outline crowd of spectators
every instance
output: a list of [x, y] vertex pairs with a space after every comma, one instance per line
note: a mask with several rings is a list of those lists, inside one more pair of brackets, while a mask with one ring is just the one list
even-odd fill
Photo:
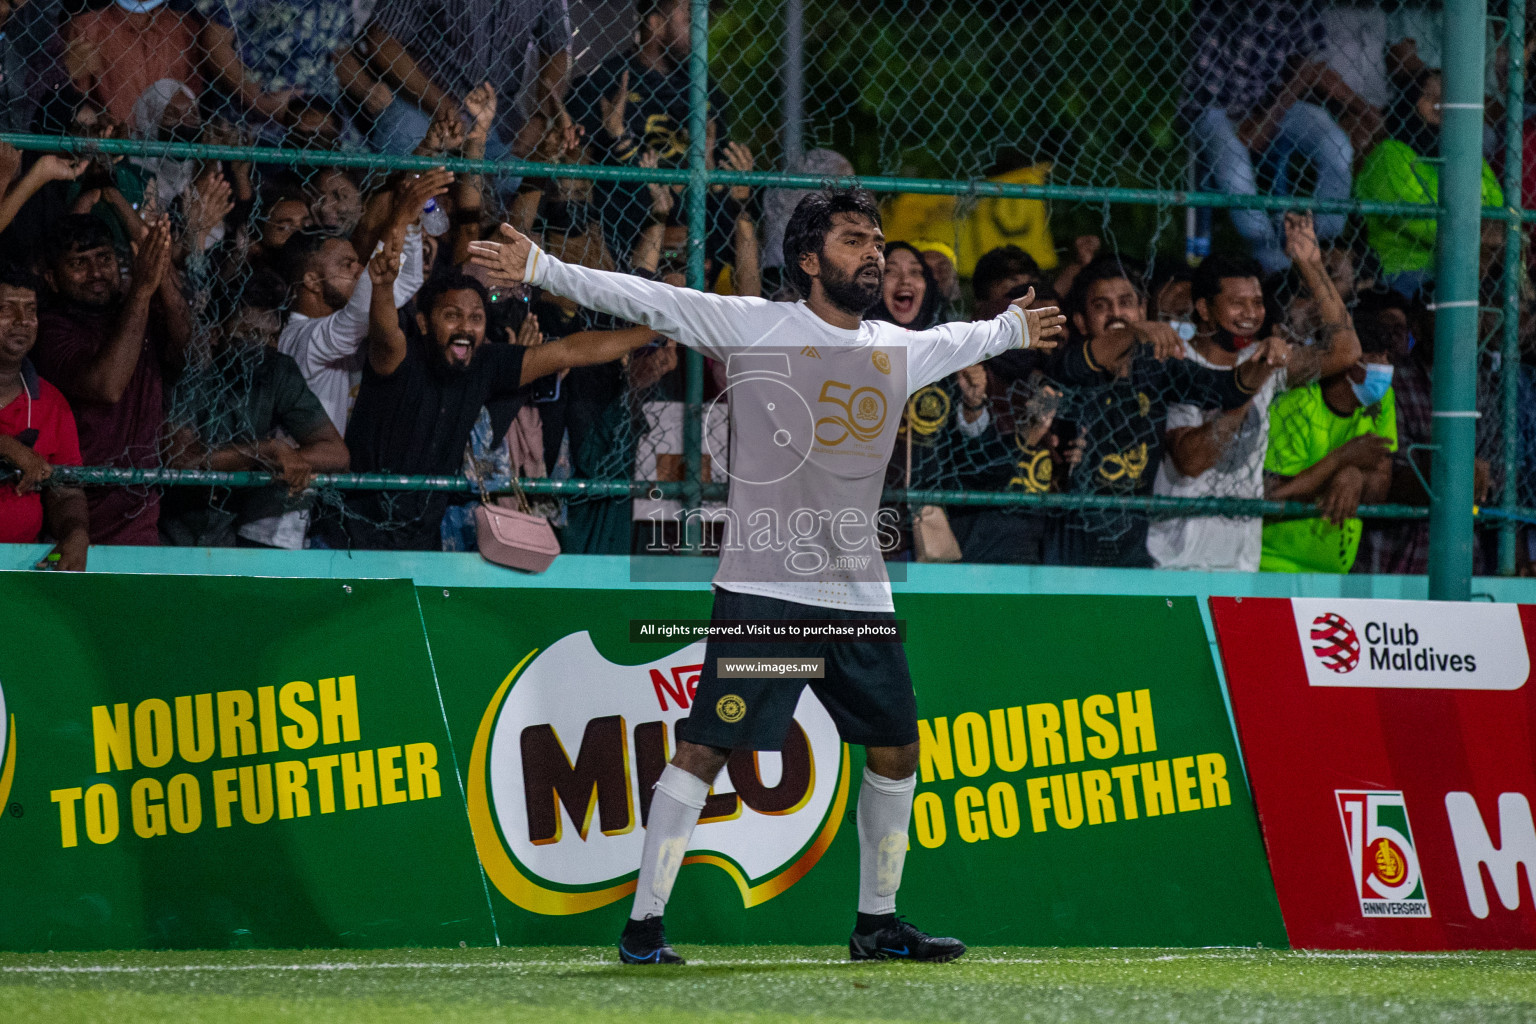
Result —
[[[1197, 0], [1192, 9], [1192, 57], [1182, 83], [1181, 118], [1188, 128], [1191, 158], [1199, 183], [1210, 190], [1238, 194], [1294, 194], [1305, 179], [1319, 199], [1431, 204], [1438, 202], [1439, 133], [1442, 122], [1441, 6], [1417, 3], [1366, 6], [1308, 0]], [[1375, 215], [1366, 217], [1365, 274], [1408, 297], [1432, 301], [1436, 219]], [[1482, 191], [1483, 206], [1502, 206], [1503, 195], [1492, 165], [1501, 162], [1504, 85], [1510, 57], [1496, 38], [1490, 39]], [[1232, 209], [1229, 220], [1267, 275], [1289, 270], [1280, 216], [1263, 209]], [[1344, 214], [1318, 215], [1315, 230], [1324, 243], [1337, 239], [1347, 226]], [[1485, 222], [1482, 241], [1486, 259], [1502, 246], [1502, 223]], [[1536, 155], [1536, 128], [1527, 122], [1525, 147]], [[1536, 172], [1528, 171], [1526, 188], [1536, 198]]]
[[[525, 288], [491, 287], [468, 249], [508, 220], [561, 259], [683, 284], [690, 241], [681, 185], [416, 172], [358, 173], [341, 161], [298, 167], [160, 156], [24, 154], [0, 143], [0, 542], [54, 541], [57, 567], [83, 569], [91, 543], [473, 550], [475, 495], [442, 491], [337, 491], [311, 486], [317, 474], [346, 471], [465, 478], [490, 491], [515, 478], [640, 479], [638, 452], [661, 444], [654, 408], [682, 401], [684, 374], [675, 342]], [[1233, 570], [1423, 572], [1428, 534], [1418, 521], [1361, 522], [1360, 504], [1425, 501], [1431, 365], [1434, 219], [1366, 217], [1364, 245], [1343, 245], [1344, 216], [1231, 211], [1244, 251], [1150, 268], [1085, 236], [1052, 274], [1013, 245], [982, 253], [965, 283], [944, 240], [890, 239], [882, 298], [867, 314], [917, 331], [950, 319], [995, 317], [1027, 290], [1069, 313], [1070, 339], [1053, 352], [1010, 351], [912, 395], [887, 477], [890, 484], [1080, 496], [1048, 508], [948, 508], [956, 552], [968, 561]], [[682, 168], [688, 155], [688, 0], [638, 0], [634, 45], [575, 77], [566, 0], [111, 0], [68, 9], [57, 0], [0, 0], [0, 129], [93, 137]], [[1319, 197], [1435, 202], [1440, 87], [1435, 40], [1302, 0], [1197, 1], [1182, 114], [1202, 183], [1221, 192], [1291, 191], [1306, 179]], [[724, 294], [797, 299], [783, 265], [782, 228], [798, 192], [714, 186], [705, 200], [705, 287]], [[537, 501], [570, 552], [643, 552], [650, 536], [627, 498]], [[269, 487], [53, 486], [54, 466], [270, 472]], [[1122, 498], [1288, 499], [1316, 505], [1314, 519], [1168, 515], [1125, 508]], [[751, 171], [755, 154], [730, 137], [728, 97], [710, 88], [706, 151], [712, 167]], [[831, 150], [811, 150], [797, 169], [837, 176], [854, 168]], [[656, 450], [655, 479], [681, 479], [681, 453]], [[706, 403], [724, 391], [724, 368], [708, 363]], [[1380, 83], [1354, 72], [1375, 44]], [[1492, 168], [1485, 168], [1484, 203], [1503, 202]], [[1503, 484], [1480, 459], [1480, 498]], [[889, 557], [914, 557], [910, 529]], [[1521, 391], [1536, 418], [1536, 384]]]

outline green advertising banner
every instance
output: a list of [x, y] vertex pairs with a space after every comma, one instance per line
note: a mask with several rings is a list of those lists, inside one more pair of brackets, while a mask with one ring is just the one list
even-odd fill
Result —
[[10, 573], [0, 574], [0, 615], [7, 627], [0, 663], [0, 748], [6, 751], [0, 774], [0, 950], [265, 946], [450, 946], [494, 943], [494, 932], [412, 585], [408, 582]]
[[[707, 591], [414, 588], [411, 582], [1, 572], [0, 744], [0, 950], [612, 943], [629, 909], [653, 784], [670, 756], [702, 670], [703, 641], [636, 642], [631, 620], [708, 619]], [[1255, 819], [1193, 599], [920, 595], [897, 597], [919, 704], [922, 757], [900, 908], [924, 927], [986, 945], [1284, 945], [1285, 938]], [[821, 703], [804, 691], [782, 753], [734, 754], [704, 809], [667, 914], [670, 932], [683, 942], [844, 942], [853, 920], [858, 856], [855, 816], [863, 751], [844, 746]]]
[[925, 917], [947, 906], [966, 906], [975, 942], [1038, 945], [1287, 945], [1257, 822], [1194, 598], [917, 595], [897, 602], [897, 615], [908, 620], [908, 650], [918, 694], [922, 754], [904, 907]]
[[[923, 755], [900, 907], [923, 926], [979, 943], [1046, 945], [1285, 945], [1285, 936], [1249, 798], [1194, 599], [1003, 596], [907, 595], [896, 599], [918, 696]], [[503, 943], [608, 943], [618, 934], [633, 890], [650, 787], [671, 753], [676, 723], [687, 714], [705, 645], [631, 643], [631, 619], [707, 619], [711, 600], [705, 592], [421, 589], [422, 610], [465, 783], [473, 839], [491, 888], [499, 934]], [[852, 925], [857, 869], [856, 804], [861, 752], [842, 746], [826, 713], [806, 690], [783, 754], [736, 754], [707, 804], [667, 911], [669, 933], [682, 940], [712, 942], [841, 942]]]

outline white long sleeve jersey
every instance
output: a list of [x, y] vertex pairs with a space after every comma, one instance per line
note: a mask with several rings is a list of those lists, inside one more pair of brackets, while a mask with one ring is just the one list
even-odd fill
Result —
[[[279, 337], [278, 349], [296, 361], [306, 381], [339, 432], [344, 435], [352, 403], [362, 375], [372, 293], [371, 276], [365, 267], [344, 308], [324, 317], [313, 318], [292, 312]], [[421, 231], [414, 227], [408, 231], [401, 257], [401, 266], [393, 287], [393, 296], [396, 308], [404, 306], [424, 283], [424, 261]]]
[[907, 398], [923, 386], [1028, 341], [1026, 318], [1013, 307], [995, 319], [912, 331], [885, 322], [865, 321], [855, 330], [834, 327], [804, 304], [715, 295], [564, 263], [534, 247], [524, 279], [589, 308], [642, 324], [726, 364], [730, 431], [728, 458], [729, 490], [720, 563], [713, 583], [723, 589], [778, 598], [806, 605], [868, 611], [894, 611], [889, 580], [881, 553], [898, 537], [895, 518], [877, 519], [885, 476]]

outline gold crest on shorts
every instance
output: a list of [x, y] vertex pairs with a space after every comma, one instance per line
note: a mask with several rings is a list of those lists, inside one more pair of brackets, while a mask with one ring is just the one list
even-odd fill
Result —
[[717, 702], [716, 711], [719, 718], [727, 723], [733, 724], [741, 721], [746, 712], [746, 703], [740, 696], [733, 694], [727, 694]]

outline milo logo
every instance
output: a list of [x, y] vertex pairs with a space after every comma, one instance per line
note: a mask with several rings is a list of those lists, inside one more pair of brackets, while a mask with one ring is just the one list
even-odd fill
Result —
[[[489, 878], [506, 898], [528, 911], [552, 915], [574, 914], [604, 906], [633, 893], [654, 786], [676, 746], [676, 726], [690, 712], [704, 655], [701, 642], [647, 664], [617, 665], [600, 654], [585, 631], [565, 636], [545, 650], [529, 653], [492, 694], [476, 733], [467, 783], [470, 818], [477, 850]], [[807, 688], [800, 699], [782, 752], [736, 751], [711, 792], [683, 863], [706, 863], [725, 871], [736, 883], [746, 907], [757, 905], [788, 889], [816, 863], [834, 838], [847, 804], [850, 762], [830, 716]], [[728, 720], [746, 709], [724, 700], [705, 710]]]

